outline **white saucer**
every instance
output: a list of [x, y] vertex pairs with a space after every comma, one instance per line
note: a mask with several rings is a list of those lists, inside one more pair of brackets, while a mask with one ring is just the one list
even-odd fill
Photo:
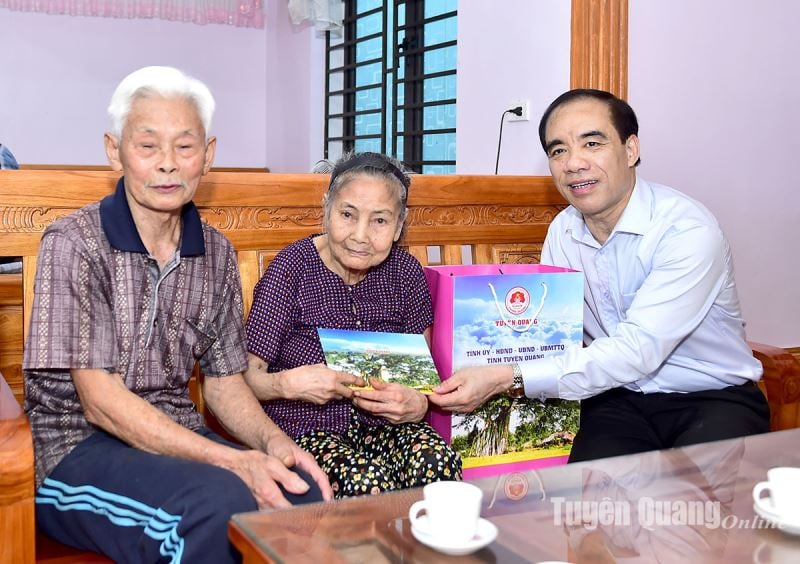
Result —
[[[792, 535], [800, 535], [800, 521], [795, 521], [789, 522], [784, 520], [781, 516], [756, 502], [753, 507], [757, 515], [769, 522], [775, 524], [778, 529]], [[761, 500], [767, 500], [770, 498], [766, 497]]]
[[455, 544], [442, 541], [433, 536], [424, 529], [427, 522], [427, 515], [422, 515], [417, 520], [417, 525], [412, 525], [411, 530], [413, 536], [420, 542], [440, 552], [451, 555], [465, 555], [476, 551], [486, 546], [496, 539], [498, 532], [497, 527], [488, 520], [481, 518], [479, 519], [476, 533], [473, 538], [465, 542]]

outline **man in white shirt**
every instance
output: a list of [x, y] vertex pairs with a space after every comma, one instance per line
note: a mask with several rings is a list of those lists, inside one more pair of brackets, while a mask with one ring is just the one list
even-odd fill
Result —
[[714, 216], [702, 205], [671, 188], [648, 182], [635, 175], [640, 153], [637, 118], [628, 104], [607, 92], [585, 89], [569, 91], [556, 99], [541, 117], [539, 133], [556, 187], [571, 205], [551, 223], [540, 262], [580, 270], [585, 274], [584, 339], [587, 346], [535, 364], [464, 368], [445, 381], [429, 399], [444, 410], [469, 412], [497, 393], [509, 392], [542, 399], [555, 397], [582, 400], [580, 428], [569, 461], [578, 461], [760, 433], [769, 431], [769, 412], [765, 398], [755, 384], [763, 370], [745, 341], [744, 324], [736, 292], [730, 247]]

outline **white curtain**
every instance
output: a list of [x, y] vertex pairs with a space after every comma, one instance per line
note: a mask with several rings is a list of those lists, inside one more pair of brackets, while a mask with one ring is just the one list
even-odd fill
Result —
[[344, 4], [343, 0], [288, 0], [289, 10], [291, 19], [294, 24], [299, 24], [307, 21], [313, 23], [318, 30], [330, 30], [341, 34], [342, 22], [344, 15]]

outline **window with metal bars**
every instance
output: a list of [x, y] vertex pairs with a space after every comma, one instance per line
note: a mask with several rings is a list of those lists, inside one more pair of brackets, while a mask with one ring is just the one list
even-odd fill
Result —
[[344, 32], [341, 37], [327, 35], [325, 157], [332, 160], [349, 150], [382, 152], [396, 157], [416, 172], [442, 174], [455, 173], [457, 0], [345, 0]]

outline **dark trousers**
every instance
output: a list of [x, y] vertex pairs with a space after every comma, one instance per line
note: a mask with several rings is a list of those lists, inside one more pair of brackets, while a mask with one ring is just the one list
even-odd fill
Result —
[[659, 393], [645, 394], [621, 388], [612, 389], [581, 402], [580, 427], [571, 451], [569, 462], [576, 462], [745, 436], [769, 432], [769, 407], [763, 394], [753, 382], [721, 389], [686, 393]]
[[[239, 555], [227, 539], [227, 525], [231, 514], [257, 510], [257, 503], [245, 483], [232, 472], [212, 465], [146, 452], [132, 447], [99, 430], [83, 441], [65, 457], [39, 487], [35, 498], [37, 527], [62, 543], [103, 554], [118, 562], [150, 563], [155, 562], [200, 562], [219, 563], [240, 561]], [[321, 492], [309, 474], [297, 472], [312, 487], [306, 495], [296, 496], [283, 492], [292, 504], [323, 500]], [[207, 429], [200, 429], [199, 433], [212, 440], [238, 448]]]

